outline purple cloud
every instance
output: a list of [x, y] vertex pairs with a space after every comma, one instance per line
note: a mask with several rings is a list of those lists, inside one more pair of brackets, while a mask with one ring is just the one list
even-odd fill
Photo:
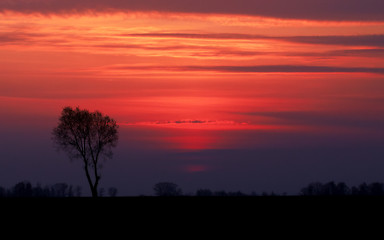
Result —
[[250, 73], [342, 73], [371, 73], [384, 74], [384, 68], [353, 67], [342, 67], [320, 66], [291, 65], [271, 65], [249, 66], [199, 66], [178, 66], [177, 67], [171, 66], [115, 66], [109, 67], [109, 69], [120, 70], [153, 70], [176, 71], [206, 71], [227, 72]]
[[27, 13], [58, 14], [96, 12], [111, 12], [148, 11], [171, 12], [194, 13], [207, 13], [236, 14], [253, 15], [271, 17], [297, 19], [326, 20], [348, 21], [352, 20], [365, 21], [369, 21], [384, 20], [384, 1], [380, 0], [291, 0], [187, 0], [124, 0], [38, 0], [9, 0], [0, 2], [0, 11], [6, 11], [8, 10]]
[[[235, 113], [237, 114], [249, 116], [258, 116], [269, 117], [273, 118], [278, 119], [286, 124], [306, 125], [317, 126], [330, 126], [351, 127], [360, 128], [379, 129], [382, 124], [382, 119], [384, 116], [383, 114], [374, 116], [376, 117], [363, 115], [363, 116], [357, 114], [355, 115], [350, 114], [346, 115], [326, 113], [310, 111], [288, 111], [286, 112], [283, 111], [279, 112], [245, 112]], [[378, 98], [374, 100], [377, 102], [384, 102], [384, 98]], [[359, 101], [367, 101], [362, 99]]]

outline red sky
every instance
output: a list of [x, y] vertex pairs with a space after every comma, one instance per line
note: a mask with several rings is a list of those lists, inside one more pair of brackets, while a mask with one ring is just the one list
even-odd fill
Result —
[[[211, 150], [253, 150], [261, 148], [292, 148], [353, 143], [357, 145], [373, 145], [383, 139], [384, 99], [384, 22], [382, 1], [305, 1], [295, 0], [289, 7], [282, 1], [222, 1], [205, 1], [206, 5], [190, 5], [188, 1], [169, 1], [161, 5], [156, 1], [42, 1], [14, 1], [0, 2], [0, 108], [2, 143], [10, 145], [8, 136], [17, 133], [29, 133], [32, 129], [48, 137], [63, 107], [69, 105], [101, 111], [116, 119], [121, 126], [120, 156], [128, 155], [131, 144], [147, 151], [191, 152], [195, 154]], [[200, 156], [179, 165], [177, 174], [202, 173], [216, 174], [223, 165], [203, 162], [208, 156]], [[4, 166], [12, 166], [22, 155], [15, 157], [11, 150], [4, 151]], [[165, 167], [167, 174], [151, 173], [175, 181], [186, 182], [175, 176]], [[3, 182], [14, 182], [27, 177], [16, 174], [6, 178], [3, 173]], [[364, 180], [366, 176], [352, 173], [345, 179]], [[29, 177], [44, 182], [45, 178], [36, 178], [33, 171]], [[251, 8], [257, 2], [259, 8]], [[223, 181], [217, 179], [217, 187]], [[24, 139], [34, 138], [30, 135]], [[376, 153], [373, 158], [381, 156]]]

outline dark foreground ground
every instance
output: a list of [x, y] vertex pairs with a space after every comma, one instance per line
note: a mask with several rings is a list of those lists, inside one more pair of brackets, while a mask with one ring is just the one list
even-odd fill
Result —
[[68, 234], [72, 237], [77, 236], [75, 230], [98, 235], [102, 232], [106, 232], [109, 240], [115, 234], [119, 233], [117, 237], [130, 235], [134, 232], [139, 232], [140, 236], [152, 235], [163, 236], [171, 236], [183, 239], [191, 234], [201, 238], [205, 238], [208, 231], [211, 237], [225, 236], [230, 234], [236, 239], [240, 239], [259, 236], [274, 236], [283, 235], [312, 237], [317, 236], [321, 233], [327, 236], [334, 235], [334, 230], [351, 233], [362, 228], [363, 224], [370, 226], [368, 232], [372, 232], [372, 228], [381, 229], [374, 226], [382, 223], [381, 219], [384, 213], [384, 196], [342, 196], [336, 197], [274, 196], [230, 197], [182, 197], [106, 197], [98, 198], [84, 197], [62, 198], [6, 198], [0, 199], [1, 217], [9, 226], [28, 226], [32, 223], [38, 226], [32, 229], [40, 232], [44, 230], [55, 229], [57, 234]]
[[384, 209], [384, 196], [254, 196], [232, 197], [202, 197], [190, 196], [166, 197], [144, 196], [136, 197], [101, 197], [97, 198], [87, 197], [55, 198], [0, 198], [0, 203], [3, 210], [16, 209], [34, 210], [43, 209], [50, 209], [53, 211], [60, 211], [64, 209], [95, 212], [104, 210], [111, 211], [137, 211], [141, 210], [146, 211], [150, 210], [167, 212], [168, 211], [187, 212], [196, 210], [207, 214], [213, 211], [240, 211], [244, 212], [253, 211], [284, 211], [293, 212], [302, 210], [314, 213], [332, 209], [336, 212], [355, 212], [361, 210], [367, 212], [378, 212]]

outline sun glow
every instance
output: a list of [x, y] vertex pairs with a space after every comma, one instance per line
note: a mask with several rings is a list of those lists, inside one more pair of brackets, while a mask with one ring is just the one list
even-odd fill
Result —
[[[372, 99], [382, 99], [384, 90], [381, 82], [384, 71], [383, 22], [294, 20], [230, 14], [204, 14], [157, 12], [111, 12], [67, 14], [25, 14], [3, 11], [0, 15], [0, 98], [8, 102], [2, 105], [4, 112], [9, 111], [11, 106], [28, 106], [28, 112], [38, 112], [39, 106], [47, 106], [51, 114], [63, 106], [71, 104], [111, 114], [126, 128], [147, 128], [182, 132], [195, 131], [201, 134], [188, 137], [179, 136], [168, 139], [175, 144], [178, 140], [193, 149], [215, 147], [219, 141], [212, 133], [236, 131], [297, 131], [314, 127], [300, 117], [315, 121], [317, 114], [326, 114], [333, 117], [342, 112], [352, 118], [363, 115], [380, 108]], [[199, 147], [194, 141], [204, 145]]]
[[263, 125], [251, 124], [248, 122], [243, 122], [211, 120], [197, 120], [183, 119], [185, 120], [167, 121], [141, 122], [129, 123], [120, 123], [121, 125], [130, 126], [139, 126], [154, 127], [167, 128], [178, 129], [201, 130], [259, 130], [267, 130], [278, 129], [282, 130], [285, 129], [289, 129], [289, 127], [276, 125]]

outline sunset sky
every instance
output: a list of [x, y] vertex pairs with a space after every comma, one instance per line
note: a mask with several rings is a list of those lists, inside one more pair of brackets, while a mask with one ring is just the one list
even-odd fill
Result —
[[176, 183], [188, 194], [202, 188], [217, 190], [252, 192], [274, 191], [280, 193], [297, 194], [302, 186], [314, 181], [343, 181], [350, 185], [376, 181], [384, 182], [384, 0], [122, 0], [0, 0], [0, 186], [10, 187], [20, 181], [26, 180], [44, 185], [60, 182], [83, 186], [83, 195], [90, 194], [80, 161], [71, 163], [65, 153], [55, 151], [51, 138], [52, 129], [56, 126], [63, 106], [71, 106], [101, 111], [118, 121], [120, 139], [113, 158], [104, 164], [100, 188], [116, 187], [119, 195], [150, 195], [154, 184], [165, 180]]

